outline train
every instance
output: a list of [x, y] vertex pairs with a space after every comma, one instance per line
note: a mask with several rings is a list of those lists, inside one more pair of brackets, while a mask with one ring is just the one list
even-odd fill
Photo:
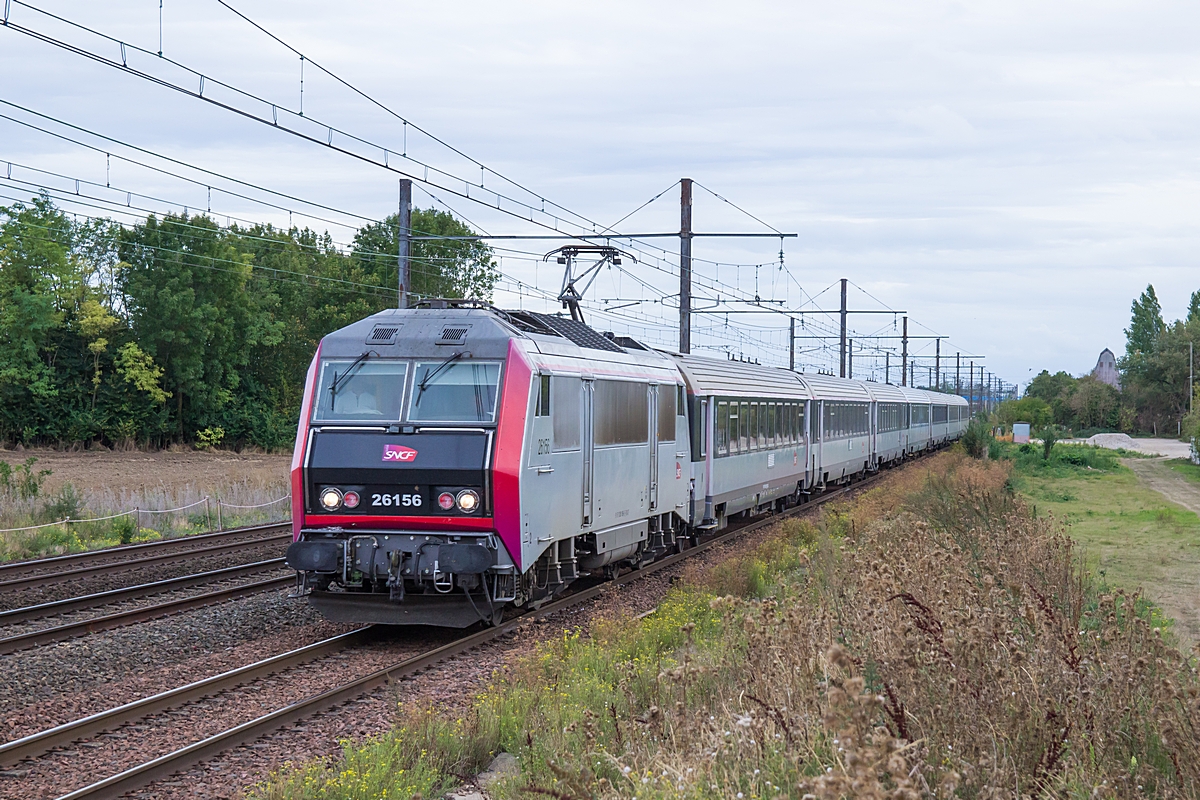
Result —
[[969, 422], [968, 402], [955, 395], [655, 349], [628, 337], [602, 332], [571, 316], [495, 308], [485, 303], [445, 300], [377, 313], [323, 337], [308, 370], [291, 468], [293, 538], [285, 562], [297, 572], [298, 593], [328, 619], [344, 622], [460, 628], [499, 623], [507, 612], [539, 606], [585, 575], [603, 577], [678, 552], [734, 520], [779, 510], [960, 437]]

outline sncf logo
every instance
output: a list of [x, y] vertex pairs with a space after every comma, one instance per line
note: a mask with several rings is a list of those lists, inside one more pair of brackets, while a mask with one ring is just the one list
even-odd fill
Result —
[[404, 446], [392, 444], [385, 444], [383, 450], [382, 461], [387, 462], [413, 462], [419, 452], [415, 449]]

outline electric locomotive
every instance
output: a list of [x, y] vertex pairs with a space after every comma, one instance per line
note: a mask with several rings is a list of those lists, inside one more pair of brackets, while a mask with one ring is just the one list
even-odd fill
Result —
[[742, 515], [759, 514], [803, 501], [809, 494], [958, 437], [966, 423], [966, 401], [956, 396], [826, 377], [808, 376], [777, 368], [657, 351], [628, 338], [599, 333], [576, 318], [500, 309], [456, 299], [381, 312], [324, 337], [309, 368], [292, 464], [293, 540], [285, 560], [298, 574], [301, 591], [322, 614], [335, 621], [456, 627], [499, 622], [505, 608], [537, 606], [586, 573], [606, 573], [647, 563]]

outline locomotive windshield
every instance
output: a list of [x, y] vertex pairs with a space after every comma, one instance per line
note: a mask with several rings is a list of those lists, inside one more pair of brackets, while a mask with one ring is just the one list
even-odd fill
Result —
[[414, 421], [459, 422], [493, 422], [495, 415], [495, 407], [500, 371], [500, 363], [445, 360], [415, 363], [414, 384], [408, 419]]
[[408, 367], [407, 362], [369, 360], [361, 358], [357, 360], [327, 360], [323, 362], [316, 409], [313, 418], [316, 422], [341, 421], [397, 422], [400, 418], [401, 404]]

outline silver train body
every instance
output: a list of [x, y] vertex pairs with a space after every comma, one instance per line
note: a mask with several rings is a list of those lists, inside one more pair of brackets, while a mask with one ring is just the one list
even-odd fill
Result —
[[627, 338], [604, 335], [567, 317], [449, 305], [445, 307], [384, 311], [324, 337], [310, 369], [292, 467], [294, 541], [287, 555], [313, 605], [335, 621], [462, 626], [497, 620], [505, 608], [536, 606], [582, 576], [647, 563], [742, 515], [764, 513], [959, 438], [968, 423], [967, 401], [958, 396], [655, 350]]

